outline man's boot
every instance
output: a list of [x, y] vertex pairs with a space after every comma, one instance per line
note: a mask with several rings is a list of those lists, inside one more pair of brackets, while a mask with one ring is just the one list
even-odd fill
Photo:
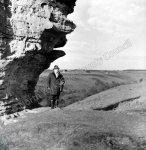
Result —
[[54, 109], [54, 102], [55, 101], [51, 100], [51, 109]]
[[56, 99], [55, 104], [55, 108], [58, 108], [58, 99]]

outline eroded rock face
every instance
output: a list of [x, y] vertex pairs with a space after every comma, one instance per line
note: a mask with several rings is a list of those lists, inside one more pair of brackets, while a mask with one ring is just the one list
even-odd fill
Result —
[[[66, 35], [72, 32], [76, 28], [75, 24], [71, 21], [67, 19], [67, 15], [73, 12], [76, 0], [0, 0], [0, 63], [1, 75], [0, 77], [1, 81], [1, 85], [0, 89], [4, 91], [10, 97], [9, 100], [5, 100], [8, 107], [10, 113], [12, 108], [11, 107], [13, 103], [13, 106], [20, 104], [18, 105], [28, 106], [27, 101], [33, 96], [35, 96], [34, 90], [38, 80], [39, 76], [45, 69], [49, 68], [51, 62], [65, 55], [65, 52], [60, 50], [54, 50], [52, 49], [62, 47], [67, 43]], [[36, 102], [32, 101], [29, 107], [33, 107]]]

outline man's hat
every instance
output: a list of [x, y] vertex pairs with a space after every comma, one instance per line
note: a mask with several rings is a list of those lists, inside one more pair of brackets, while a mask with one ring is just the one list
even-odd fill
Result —
[[60, 69], [56, 64], [53, 69], [53, 70], [56, 69]]

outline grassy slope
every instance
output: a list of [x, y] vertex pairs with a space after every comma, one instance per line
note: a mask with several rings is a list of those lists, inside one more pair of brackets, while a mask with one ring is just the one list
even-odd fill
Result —
[[[122, 111], [131, 110], [141, 110], [141, 111], [145, 110], [146, 106], [146, 81], [142, 81], [144, 82], [130, 84], [126, 85], [122, 85], [100, 93], [92, 96], [88, 97], [82, 101], [78, 102], [68, 106], [68, 107], [65, 108], [72, 109], [80, 109], [78, 110], [87, 109], [101, 110], [105, 110], [107, 109], [103, 109], [108, 107], [110, 109], [108, 106], [111, 106], [111, 109], [115, 109], [118, 110]], [[114, 106], [116, 107], [112, 107], [113, 104], [119, 104]]]
[[143, 124], [143, 129], [146, 129], [145, 121], [144, 121], [143, 117], [139, 116], [127, 115], [110, 112], [109, 113], [94, 111], [82, 111], [58, 110], [50, 111], [50, 109], [45, 109], [44, 112], [37, 114], [30, 114], [25, 118], [21, 119], [18, 123], [8, 125], [0, 132], [8, 138], [9, 146], [10, 150], [145, 150], [146, 144], [143, 137], [145, 132], [140, 129]]
[[[79, 74], [77, 75], [73, 72], [63, 73], [63, 74], [67, 81], [66, 85], [65, 83], [64, 91], [61, 95], [61, 99], [60, 103], [61, 107], [64, 107], [81, 100], [85, 98], [105, 90], [121, 85], [128, 84], [134, 82], [139, 82], [141, 78], [142, 79], [145, 80], [146, 78], [146, 71], [138, 71], [140, 72], [134, 71], [108, 71], [109, 74], [105, 74], [105, 71], [92, 71], [89, 73]], [[44, 92], [40, 92], [40, 88], [42, 88], [46, 87], [46, 80], [48, 75], [50, 71], [46, 71], [41, 74], [40, 79], [37, 86], [36, 90], [41, 96], [42, 97], [46, 97], [47, 94]], [[44, 105], [46, 105], [47, 98], [41, 103]], [[73, 77], [73, 78], [70, 77], [74, 76]]]
[[[9, 143], [10, 150], [146, 150], [146, 116], [138, 114], [134, 114], [118, 113], [114, 111], [107, 111], [109, 112], [102, 111], [90, 110], [89, 106], [94, 105], [96, 109], [99, 102], [97, 100], [97, 96], [101, 96], [100, 107], [104, 107], [112, 103], [123, 100], [122, 98], [126, 99], [130, 97], [140, 96], [145, 97], [146, 95], [144, 94], [146, 82], [144, 81], [140, 83], [135, 83], [128, 85], [123, 85], [100, 93], [100, 94], [92, 96], [78, 103], [73, 104], [62, 110], [50, 110], [50, 108], [40, 108], [44, 111], [36, 114], [27, 114], [25, 118], [19, 118], [19, 122], [12, 124], [10, 124], [1, 129], [0, 135], [3, 134], [8, 139]], [[84, 80], [81, 82], [74, 80], [72, 82], [73, 86], [65, 90], [69, 90], [76, 84], [73, 84], [75, 81], [78, 88], [86, 89], [91, 88], [96, 80], [92, 79], [93, 75], [82, 75], [80, 80]], [[121, 72], [121, 77], [116, 78], [116, 81], [124, 77], [126, 83], [135, 81], [135, 80], [139, 81], [139, 79], [145, 77], [140, 74], [134, 73]], [[105, 81], [110, 83], [113, 80], [113, 76], [106, 76], [108, 79]], [[82, 107], [86, 106], [86, 110], [78, 110], [77, 107], [80, 103]], [[88, 82], [90, 77], [92, 84], [82, 85], [86, 79]], [[43, 79], [46, 80], [46, 74]], [[94, 75], [94, 77], [98, 77], [99, 82], [99, 77]], [[129, 77], [133, 75], [133, 78]], [[111, 79], [109, 82], [109, 77]]]

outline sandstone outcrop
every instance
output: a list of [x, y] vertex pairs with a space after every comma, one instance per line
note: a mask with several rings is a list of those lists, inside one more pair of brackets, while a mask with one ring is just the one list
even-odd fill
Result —
[[[1, 83], [0, 90], [1, 98], [7, 94], [8, 97], [4, 100], [1, 99], [1, 111], [5, 112], [3, 106], [7, 111], [8, 109], [7, 113], [11, 113], [18, 110], [18, 108], [23, 109], [22, 106], [26, 107], [33, 107], [38, 103], [35, 100], [35, 95], [34, 90], [40, 75], [45, 69], [49, 68], [50, 64], [55, 60], [65, 55], [64, 51], [53, 49], [56, 48], [62, 47], [67, 43], [66, 35], [70, 33], [75, 29], [76, 25], [71, 21], [67, 19], [67, 15], [73, 12], [76, 0], [0, 0], [0, 72], [1, 70], [0, 77]], [[31, 103], [27, 105], [30, 100], [31, 98]]]

